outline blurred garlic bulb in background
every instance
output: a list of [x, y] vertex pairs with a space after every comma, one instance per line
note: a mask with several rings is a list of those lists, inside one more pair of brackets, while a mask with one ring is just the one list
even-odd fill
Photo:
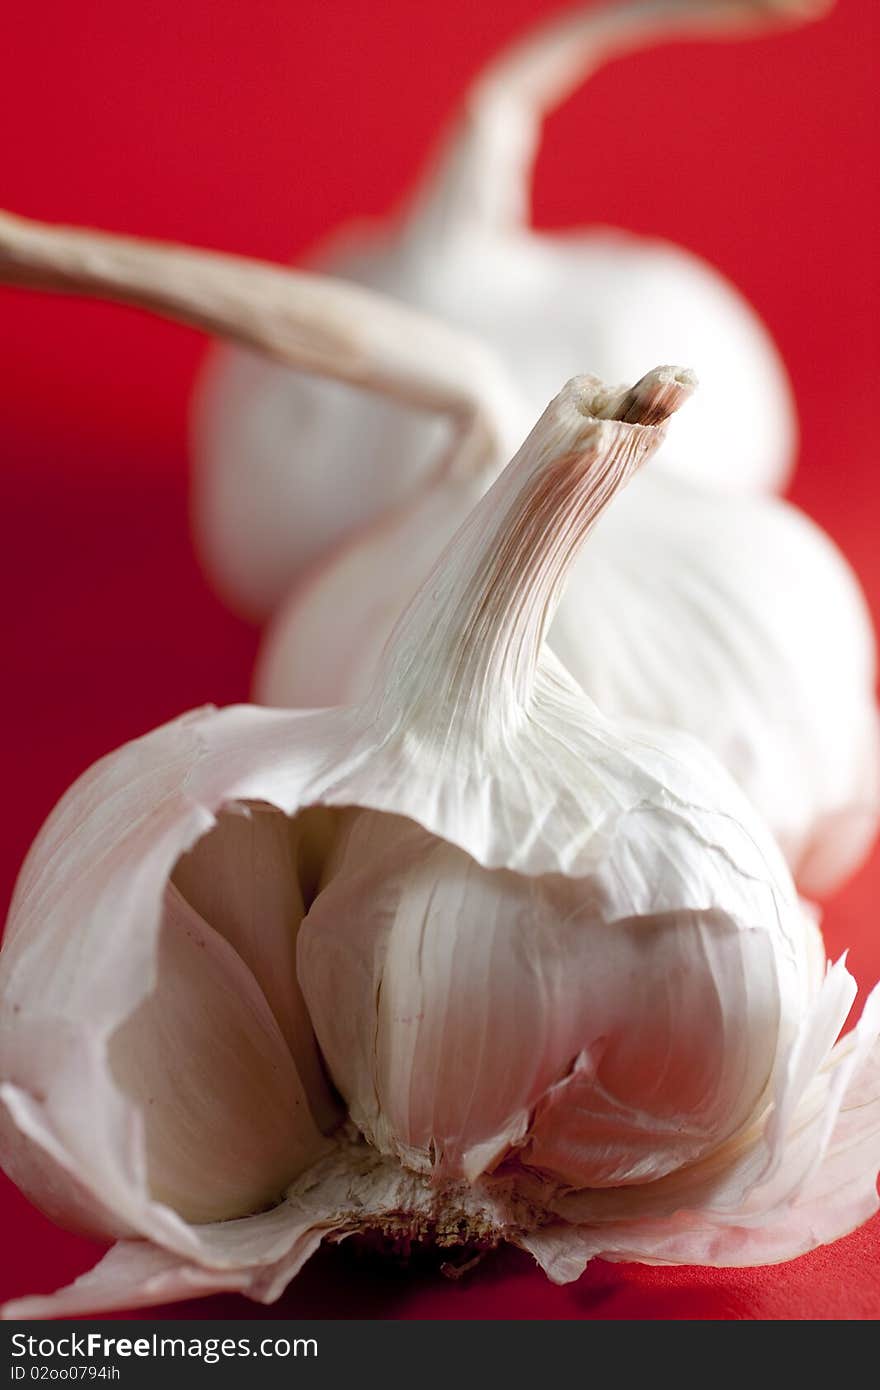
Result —
[[[575, 1279], [591, 1256], [717, 1264], [780, 1261], [850, 1230], [876, 1210], [880, 1135], [880, 994], [871, 995], [855, 1030], [835, 1045], [855, 992], [842, 963], [825, 971], [821, 939], [768, 832], [720, 766], [693, 739], [603, 717], [542, 644], [574, 555], [601, 511], [662, 439], [663, 421], [692, 389], [690, 374], [663, 368], [619, 395], [584, 377], [568, 383], [460, 531], [397, 627], [375, 686], [362, 706], [302, 713], [240, 708], [190, 713], [103, 759], [68, 792], [35, 843], [18, 883], [0, 961], [0, 1153], [11, 1176], [59, 1219], [122, 1239], [92, 1273], [54, 1297], [24, 1299], [4, 1310], [12, 1318], [94, 1312], [233, 1288], [270, 1303], [322, 1239], [364, 1232], [485, 1248], [507, 1239], [532, 1252], [554, 1280]], [[324, 1064], [351, 1119], [340, 1125]]]
[[[794, 459], [795, 419], [788, 381], [777, 351], [754, 310], [718, 272], [695, 255], [662, 241], [605, 228], [566, 234], [535, 233], [529, 226], [530, 180], [543, 117], [605, 60], [655, 42], [692, 37], [737, 37], [812, 18], [829, 8], [825, 0], [617, 0], [575, 8], [518, 40], [482, 73], [466, 96], [450, 136], [400, 225], [344, 234], [315, 262], [313, 268], [365, 284], [470, 330], [496, 351], [533, 420], [557, 384], [587, 363], [607, 381], [634, 380], [651, 360], [692, 360], [700, 370], [701, 396], [660, 458], [669, 469], [729, 491], [771, 489], [785, 482]], [[205, 568], [228, 603], [248, 616], [265, 619], [303, 573], [348, 534], [416, 497], [449, 439], [441, 420], [407, 416], [376, 396], [357, 396], [234, 350], [223, 352], [211, 366], [196, 405], [194, 511], [195, 535]], [[717, 421], [731, 399], [739, 408], [720, 432]], [[578, 176], [589, 179], [589, 143]]]

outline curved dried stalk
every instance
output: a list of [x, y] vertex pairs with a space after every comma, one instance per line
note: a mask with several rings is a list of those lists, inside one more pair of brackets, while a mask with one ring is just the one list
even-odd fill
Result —
[[378, 293], [330, 277], [293, 270], [246, 258], [81, 229], [51, 226], [0, 212], [0, 284], [99, 298], [132, 305], [240, 343], [297, 368], [383, 394], [412, 407], [447, 415], [453, 423], [456, 439], [442, 467], [477, 467], [506, 449], [511, 393], [492, 353], [467, 334]]
[[606, 61], [658, 42], [711, 37], [743, 37], [777, 27], [793, 26], [822, 16], [831, 9], [835, 0], [610, 0], [557, 15], [513, 43], [480, 74], [467, 95], [450, 136], [426, 179], [411, 225], [411, 235], [441, 237], [479, 227], [505, 230], [529, 222], [531, 174], [544, 118]]

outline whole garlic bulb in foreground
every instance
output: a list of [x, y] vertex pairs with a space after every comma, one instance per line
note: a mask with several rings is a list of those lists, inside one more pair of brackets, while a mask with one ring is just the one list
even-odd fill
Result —
[[[95, 1270], [62, 1293], [7, 1306], [7, 1317], [92, 1312], [233, 1288], [271, 1302], [321, 1240], [363, 1231], [486, 1247], [508, 1239], [531, 1251], [554, 1280], [574, 1279], [592, 1256], [722, 1264], [782, 1260], [847, 1231], [876, 1210], [880, 1133], [880, 993], [872, 994], [855, 1031], [835, 1046], [855, 989], [841, 963], [824, 973], [821, 939], [768, 832], [721, 768], [694, 740], [604, 718], [541, 644], [569, 566], [596, 517], [663, 437], [662, 421], [690, 390], [690, 376], [665, 368], [615, 400], [586, 377], [566, 386], [457, 536], [396, 629], [374, 689], [361, 707], [300, 713], [241, 708], [191, 713], [103, 759], [67, 794], [36, 841], [18, 883], [0, 963], [0, 1154], [10, 1175], [58, 1218], [121, 1239]], [[352, 1118], [339, 1125], [321, 1058]]]
[[[560, 381], [588, 362], [606, 381], [633, 380], [650, 360], [687, 360], [700, 366], [701, 395], [661, 456], [670, 469], [727, 490], [774, 489], [786, 480], [794, 458], [795, 416], [788, 381], [777, 351], [754, 310], [722, 276], [697, 256], [658, 240], [603, 228], [561, 236], [535, 232], [528, 227], [529, 182], [543, 116], [605, 59], [666, 38], [745, 34], [813, 17], [827, 9], [827, 0], [626, 0], [577, 8], [547, 22], [494, 60], [465, 97], [457, 124], [401, 226], [343, 237], [314, 263], [316, 269], [359, 282], [467, 329], [496, 351], [533, 420]], [[219, 356], [206, 378], [195, 416], [194, 532], [206, 570], [230, 605], [252, 617], [265, 618], [304, 574], [347, 535], [413, 499], [449, 443], [441, 421], [408, 416], [374, 396], [355, 396], [332, 383], [312, 381], [233, 349]], [[721, 434], [715, 425], [732, 398], [740, 405]], [[590, 177], [587, 151], [580, 174]]]

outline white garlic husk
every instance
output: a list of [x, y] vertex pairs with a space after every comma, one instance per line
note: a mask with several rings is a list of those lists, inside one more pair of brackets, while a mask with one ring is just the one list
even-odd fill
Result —
[[835, 890], [862, 865], [874, 845], [880, 814], [880, 723], [876, 694], [876, 642], [870, 613], [854, 572], [831, 539], [796, 507], [772, 497], [722, 498], [685, 480], [649, 475], [611, 511], [578, 561], [549, 637], [552, 647], [602, 710], [671, 725], [696, 736], [718, 757], [771, 828], [803, 893], [824, 896]]
[[[121, 1239], [94, 1271], [59, 1294], [6, 1306], [6, 1317], [92, 1313], [233, 1288], [270, 1303], [321, 1240], [370, 1231], [485, 1247], [506, 1239], [529, 1249], [555, 1280], [574, 1279], [591, 1256], [719, 1264], [782, 1260], [849, 1230], [876, 1210], [880, 1133], [880, 994], [871, 995], [856, 1029], [837, 1044], [855, 989], [842, 963], [824, 972], [821, 938], [768, 832], [720, 766], [693, 739], [605, 718], [541, 644], [568, 570], [595, 518], [663, 437], [661, 421], [691, 389], [687, 373], [659, 370], [615, 401], [589, 377], [568, 384], [456, 537], [396, 629], [375, 686], [362, 706], [300, 713], [243, 707], [190, 713], [103, 759], [66, 795], [34, 845], [17, 886], [0, 961], [0, 1157], [13, 1178], [58, 1218]], [[325, 1065], [352, 1119], [338, 1125]]]
[[[828, 7], [819, 0], [668, 0], [628, 0], [576, 9], [546, 22], [505, 51], [480, 75], [464, 99], [457, 122], [407, 216], [396, 226], [343, 234], [313, 262], [315, 269], [361, 283], [474, 334], [497, 354], [533, 421], [557, 385], [588, 362], [605, 381], [635, 380], [650, 360], [696, 362], [702, 391], [657, 463], [728, 492], [781, 488], [792, 469], [796, 436], [795, 412], [787, 375], [767, 329], [740, 293], [714, 268], [690, 252], [655, 239], [605, 227], [562, 234], [537, 233], [529, 227], [530, 177], [544, 115], [602, 62], [654, 42], [685, 37], [737, 36], [811, 18]], [[195, 537], [205, 569], [227, 602], [250, 617], [265, 619], [304, 575], [349, 534], [414, 498], [449, 441], [441, 420], [407, 416], [374, 395], [352, 395], [333, 383], [310, 380], [235, 349], [223, 350], [211, 364], [195, 404], [193, 513]], [[720, 436], [715, 424], [732, 398], [741, 406]], [[579, 174], [589, 178], [589, 155]]]

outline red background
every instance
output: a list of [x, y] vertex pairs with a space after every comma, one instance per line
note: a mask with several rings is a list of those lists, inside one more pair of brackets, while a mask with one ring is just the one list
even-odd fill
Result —
[[[384, 212], [400, 196], [469, 77], [502, 40], [554, 6], [523, 0], [451, 0], [425, 7], [408, 0], [120, 0], [52, 0], [7, 14], [0, 65], [1, 201], [21, 213], [286, 259], [353, 214]], [[197, 571], [186, 532], [186, 406], [205, 342], [196, 334], [119, 308], [0, 291], [0, 586], [6, 659], [0, 893], [7, 895], [27, 845], [58, 794], [97, 755], [192, 705], [245, 698], [257, 634], [225, 613]], [[548, 226], [598, 220], [667, 236], [707, 256], [745, 291], [773, 329], [791, 371], [801, 413], [804, 444], [792, 495], [843, 545], [880, 617], [875, 411], [878, 372], [876, 222], [872, 207], [879, 9], [876, 0], [841, 0], [833, 17], [815, 27], [742, 45], [674, 45], [606, 68], [549, 123], [536, 188], [537, 221]], [[597, 1263], [572, 1287], [554, 1289], [524, 1257], [502, 1251], [456, 1285], [429, 1268], [408, 1273], [364, 1263], [346, 1248], [322, 1251], [267, 1316], [490, 1318], [875, 1318], [880, 1316], [880, 1220], [837, 1244], [781, 1268], [755, 1271], [662, 1270]], [[0, 1177], [0, 1298], [55, 1288], [93, 1261], [94, 1247], [51, 1226]], [[863, 983], [880, 976], [877, 904], [880, 855], [827, 909], [829, 952], [851, 945], [850, 964]], [[257, 1305], [226, 1295], [168, 1310], [174, 1316], [255, 1316]]]

